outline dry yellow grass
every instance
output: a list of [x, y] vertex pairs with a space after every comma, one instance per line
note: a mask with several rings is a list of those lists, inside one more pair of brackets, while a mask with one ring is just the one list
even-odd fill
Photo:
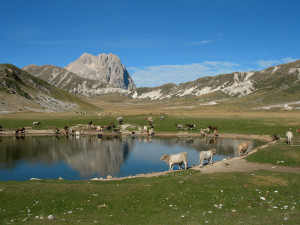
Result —
[[287, 181], [283, 179], [278, 177], [268, 176], [253, 176], [250, 181], [254, 184], [258, 186], [265, 186], [263, 187], [272, 186], [287, 186], [288, 184], [288, 182]]

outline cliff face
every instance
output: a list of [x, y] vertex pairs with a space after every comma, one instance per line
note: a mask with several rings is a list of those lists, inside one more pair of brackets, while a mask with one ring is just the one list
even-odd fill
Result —
[[65, 69], [76, 74], [77, 75], [86, 79], [93, 80], [106, 84], [110, 85], [112, 87], [119, 88], [127, 90], [132, 90], [136, 88], [134, 82], [130, 76], [129, 72], [127, 71], [125, 66], [121, 64], [119, 57], [110, 53], [111, 54], [100, 54], [97, 56], [85, 53], [79, 57], [79, 59], [69, 64]]

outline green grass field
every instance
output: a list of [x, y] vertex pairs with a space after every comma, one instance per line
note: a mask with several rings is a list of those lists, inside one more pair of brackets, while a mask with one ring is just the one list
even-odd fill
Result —
[[[0, 220], [2, 224], [78, 224], [201, 224], [299, 224], [299, 209], [300, 199], [299, 192], [300, 174], [288, 174], [259, 171], [252, 173], [221, 173], [208, 175], [192, 170], [169, 173], [169, 175], [151, 178], [137, 178], [119, 181], [102, 182], [96, 181], [58, 181], [52, 180], [17, 182], [0, 182], [0, 200]], [[54, 215], [54, 220], [47, 220], [48, 215]]]
[[[300, 202], [299, 188], [300, 184], [300, 174], [284, 173], [264, 171], [206, 174], [201, 174], [201, 172], [190, 169], [185, 171], [179, 171], [162, 176], [149, 178], [138, 178], [123, 180], [102, 182], [96, 181], [78, 181], [50, 180], [15, 182], [0, 182], [0, 224], [182, 224], [299, 224]], [[146, 116], [154, 116], [155, 131], [166, 132], [177, 132], [176, 123], [195, 123], [197, 128], [212, 125], [218, 125], [220, 133], [232, 133], [270, 135], [276, 132], [283, 138], [287, 129], [292, 128], [294, 135], [293, 146], [287, 145], [284, 141], [278, 142], [247, 157], [247, 161], [295, 167], [300, 167], [300, 135], [294, 132], [295, 128], [300, 126], [300, 121], [290, 117], [282, 117], [263, 115], [255, 116], [235, 116], [219, 117], [203, 116], [165, 115], [165, 121], [159, 120], [159, 115], [144, 115], [123, 115], [123, 121], [136, 126], [147, 125]], [[95, 114], [87, 114], [83, 116], [75, 114], [29, 114], [17, 114], [1, 115], [0, 122], [4, 129], [14, 129], [21, 126], [32, 126], [32, 121], [39, 121], [43, 123], [37, 129], [60, 127], [67, 125], [85, 124], [89, 121], [93, 121], [97, 125], [108, 125], [112, 121], [116, 123], [116, 115], [105, 115], [101, 119]], [[54, 215], [53, 221], [46, 218], [50, 215]]]
[[299, 133], [298, 135], [294, 133], [295, 137], [291, 140], [293, 140], [291, 146], [287, 144], [285, 140], [275, 142], [277, 143], [275, 144], [270, 144], [267, 148], [259, 150], [254, 154], [249, 155], [246, 159], [250, 162], [268, 163], [271, 164], [283, 166], [298, 167], [300, 166], [300, 137]]
[[[201, 128], [205, 128], [210, 125], [218, 126], [219, 133], [233, 133], [246, 134], [269, 135], [276, 133], [283, 137], [285, 136], [285, 132], [291, 128], [294, 132], [300, 125], [300, 121], [290, 117], [268, 117], [264, 114], [257, 117], [250, 116], [244, 117], [233, 116], [221, 117], [200, 116], [170, 115], [165, 115], [165, 120], [160, 120], [158, 115], [144, 114], [142, 115], [127, 115], [123, 116], [123, 122], [135, 126], [135, 127], [130, 130], [137, 129], [138, 126], [150, 125], [145, 119], [147, 116], [152, 116], [154, 120], [154, 131], [159, 132], [178, 132], [178, 130], [175, 126], [175, 124], [196, 124], [196, 130], [192, 131], [188, 130], [188, 132], [199, 132]], [[110, 125], [111, 121], [117, 125], [116, 117], [121, 115], [107, 115], [100, 117], [95, 113], [82, 115], [74, 113], [68, 113], [64, 114], [60, 113], [25, 113], [21, 114], [16, 114], [0, 115], [0, 124], [5, 129], [9, 129], [13, 130], [19, 127], [32, 127], [32, 121], [41, 121], [42, 123], [33, 129], [50, 129], [58, 127], [62, 128], [67, 125], [70, 127], [75, 125], [82, 124], [87, 125], [89, 121], [93, 121], [94, 125]]]

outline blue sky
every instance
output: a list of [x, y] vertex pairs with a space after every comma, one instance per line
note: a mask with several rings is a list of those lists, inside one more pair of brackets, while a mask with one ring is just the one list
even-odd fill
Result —
[[129, 71], [133, 79], [138, 87], [146, 86], [150, 87], [172, 82], [176, 84], [194, 80], [203, 76], [208, 76], [237, 71], [261, 70], [267, 67], [300, 59], [300, 12], [300, 1], [296, 0], [151, 0], [97, 0], [0, 0], [0, 7], [0, 63], [11, 63], [21, 68], [29, 64], [65, 66], [79, 58], [84, 52], [96, 55], [103, 53], [112, 53], [118, 55]]

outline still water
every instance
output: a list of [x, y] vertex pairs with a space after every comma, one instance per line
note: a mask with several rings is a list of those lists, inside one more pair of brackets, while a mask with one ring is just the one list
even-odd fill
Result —
[[[165, 171], [169, 168], [167, 164], [159, 159], [164, 154], [176, 154], [184, 151], [188, 153], [188, 166], [199, 165], [199, 152], [216, 148], [218, 153], [214, 156], [214, 162], [225, 158], [237, 156], [237, 145], [247, 140], [242, 140], [215, 138], [210, 139], [206, 138], [164, 138], [128, 137], [122, 136], [97, 138], [97, 136], [84, 136], [78, 137], [72, 136], [60, 137], [38, 136], [20, 136], [18, 137], [0, 137], [0, 181], [16, 180], [20, 181], [32, 178], [49, 179], [56, 179], [60, 177], [69, 180], [77, 180], [105, 177], [108, 175], [115, 177], [133, 176], [138, 174]], [[249, 140], [250, 144], [248, 151], [264, 143], [254, 140]], [[174, 170], [179, 168], [175, 165]]]

